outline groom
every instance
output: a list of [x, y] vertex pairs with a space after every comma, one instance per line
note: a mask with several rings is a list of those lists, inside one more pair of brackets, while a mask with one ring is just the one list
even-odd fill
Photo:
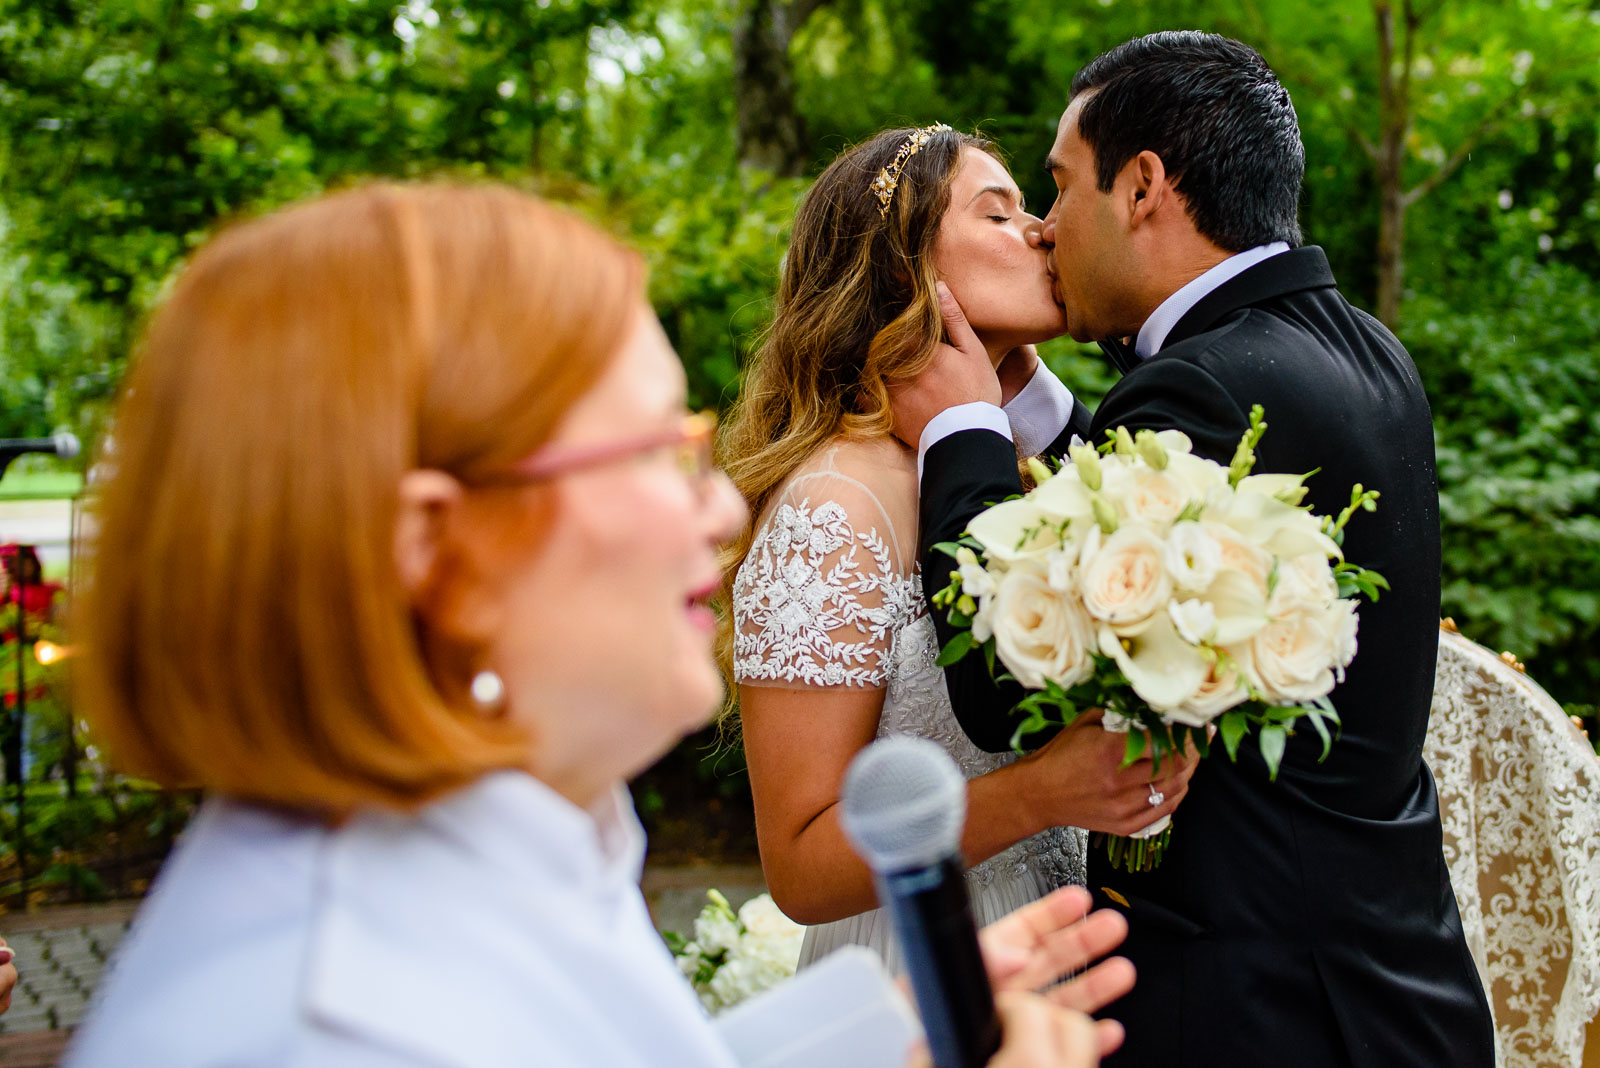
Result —
[[[1218, 36], [1172, 31], [1130, 41], [1100, 56], [1077, 74], [1047, 163], [1059, 193], [1043, 225], [1058, 293], [1074, 339], [1103, 341], [1124, 377], [1107, 395], [1086, 435], [1099, 442], [1109, 427], [1181, 429], [1198, 454], [1227, 464], [1258, 403], [1270, 425], [1258, 449], [1257, 472], [1312, 472], [1307, 501], [1321, 515], [1341, 510], [1354, 483], [1382, 492], [1376, 514], [1353, 519], [1344, 545], [1351, 559], [1388, 576], [1394, 589], [1360, 610], [1360, 652], [1332, 697], [1344, 728], [1327, 761], [1310, 731], [1292, 738], [1275, 783], [1252, 744], [1200, 764], [1162, 866], [1134, 876], [1113, 870], [1091, 849], [1089, 883], [1099, 905], [1120, 907], [1131, 923], [1124, 951], [1139, 968], [1139, 984], [1110, 1011], [1127, 1025], [1127, 1043], [1111, 1063], [1135, 1065], [1492, 1066], [1492, 1023], [1443, 863], [1437, 794], [1421, 756], [1435, 670], [1441, 555], [1430, 408], [1413, 362], [1391, 332], [1341, 297], [1322, 250], [1301, 244], [1296, 212], [1305, 157], [1290, 96], [1254, 50]], [[930, 546], [956, 536], [983, 506], [1023, 490], [996, 379], [953, 302], [945, 308], [951, 338], [926, 374], [896, 389], [897, 433], [920, 450], [923, 574], [936, 577], [951, 568]], [[1000, 752], [1014, 729], [1007, 711], [1019, 694], [993, 684], [979, 658], [966, 658], [946, 673], [958, 721], [977, 745]], [[1065, 390], [1042, 367], [1027, 385], [1034, 397], [1055, 392], [1057, 455], [1084, 426]]]

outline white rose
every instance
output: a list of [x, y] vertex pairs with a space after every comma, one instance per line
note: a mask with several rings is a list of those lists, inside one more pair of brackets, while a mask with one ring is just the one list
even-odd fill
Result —
[[1326, 608], [1303, 607], [1273, 620], [1251, 639], [1250, 652], [1257, 683], [1269, 700], [1292, 703], [1313, 700], [1330, 692], [1335, 684], [1335, 667], [1347, 624], [1342, 602]]
[[1122, 526], [1109, 536], [1103, 536], [1098, 527], [1090, 529], [1080, 556], [1083, 603], [1091, 616], [1110, 625], [1121, 635], [1137, 634], [1165, 605], [1172, 593], [1172, 582], [1162, 560], [1163, 540], [1151, 531], [1141, 526]]
[[1053, 590], [1041, 568], [1028, 565], [1012, 568], [1000, 580], [991, 621], [998, 656], [1022, 685], [1030, 689], [1043, 689], [1047, 679], [1069, 688], [1089, 675], [1093, 666], [1090, 650], [1093, 640], [1092, 624], [1075, 597]]
[[1325, 607], [1338, 598], [1337, 584], [1326, 556], [1316, 551], [1300, 555], [1279, 563], [1276, 585], [1268, 602], [1268, 610], [1273, 616], [1289, 613], [1300, 607], [1317, 608]]
[[1229, 524], [1207, 520], [1201, 524], [1219, 547], [1223, 572], [1237, 572], [1249, 580], [1251, 586], [1257, 590], [1264, 602], [1268, 592], [1268, 584], [1272, 566], [1272, 557], [1247, 537]]
[[768, 893], [762, 893], [746, 902], [739, 910], [738, 917], [748, 933], [761, 938], [799, 934], [803, 936], [804, 927], [792, 920], [778, 908]]
[[700, 945], [702, 953], [713, 956], [720, 952], [733, 949], [738, 943], [742, 933], [735, 916], [718, 908], [707, 906], [695, 920], [695, 941]]
[[1181, 589], [1197, 591], [1205, 590], [1212, 584], [1223, 564], [1222, 548], [1215, 538], [1201, 523], [1186, 521], [1175, 524], [1167, 535], [1163, 553], [1163, 561], [1176, 586]]
[[1132, 472], [1123, 500], [1129, 518], [1143, 521], [1163, 530], [1177, 518], [1194, 496], [1192, 489], [1184, 480], [1170, 470], [1139, 467]]
[[1182, 639], [1195, 645], [1201, 645], [1211, 640], [1216, 627], [1217, 620], [1215, 607], [1209, 601], [1194, 599], [1182, 602], [1175, 600], [1168, 602], [1167, 609], [1175, 627]]
[[761, 989], [760, 976], [762, 969], [757, 965], [742, 958], [731, 959], [718, 970], [708, 983], [709, 991], [719, 1002], [719, 1009], [724, 1009], [737, 1004]]
[[1238, 663], [1238, 656], [1230, 653], [1231, 661], [1220, 657], [1212, 664], [1204, 680], [1194, 694], [1166, 715], [1170, 720], [1189, 726], [1199, 727], [1209, 724], [1222, 714], [1247, 700], [1249, 693]]
[[1334, 646], [1335, 673], [1338, 682], [1344, 682], [1345, 670], [1353, 660], [1358, 651], [1358, 633], [1359, 623], [1358, 604], [1353, 600], [1342, 600], [1336, 602], [1332, 610], [1337, 620], [1337, 630]]

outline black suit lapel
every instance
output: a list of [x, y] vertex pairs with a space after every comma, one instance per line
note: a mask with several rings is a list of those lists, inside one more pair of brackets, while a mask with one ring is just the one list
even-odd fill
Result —
[[1315, 246], [1304, 246], [1269, 258], [1249, 268], [1202, 298], [1179, 320], [1166, 337], [1164, 347], [1203, 332], [1231, 312], [1291, 293], [1317, 288], [1334, 288], [1336, 284], [1323, 249]]

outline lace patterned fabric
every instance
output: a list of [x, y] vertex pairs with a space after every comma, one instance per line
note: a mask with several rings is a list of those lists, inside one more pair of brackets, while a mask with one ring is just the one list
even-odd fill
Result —
[[[891, 442], [849, 442], [826, 449], [793, 476], [768, 507], [733, 584], [734, 672], [741, 686], [860, 687], [885, 690], [876, 736], [914, 735], [940, 743], [970, 780], [1011, 762], [1015, 755], [984, 753], [969, 742], [954, 717], [937, 658], [937, 638], [924, 601], [916, 557], [916, 487], [914, 458]], [[1054, 828], [1016, 844], [969, 870], [967, 877], [979, 923], [989, 922], [1061, 885], [1084, 882], [1085, 833], [1073, 828]], [[808, 929], [803, 964], [846, 942], [874, 947], [895, 968], [899, 956], [885, 919], [876, 911]]]
[[1583, 1063], [1586, 1031], [1600, 1014], [1600, 760], [1554, 701], [1532, 681], [1487, 650], [1458, 635], [1442, 632], [1425, 758], [1437, 780], [1447, 861], [1465, 932], [1494, 1014], [1498, 1064], [1512, 1068], [1575, 1067]]

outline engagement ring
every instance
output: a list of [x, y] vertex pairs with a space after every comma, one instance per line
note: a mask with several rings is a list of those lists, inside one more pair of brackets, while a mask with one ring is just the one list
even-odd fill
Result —
[[1165, 798], [1164, 793], [1156, 789], [1152, 782], [1146, 785], [1149, 791], [1148, 803], [1153, 807], [1158, 807], [1164, 802]]

